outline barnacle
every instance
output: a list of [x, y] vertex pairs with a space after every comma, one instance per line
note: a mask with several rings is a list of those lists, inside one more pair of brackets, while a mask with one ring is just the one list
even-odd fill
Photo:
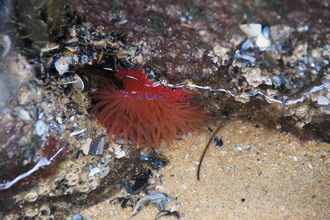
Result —
[[69, 184], [67, 185], [73, 186], [77, 184], [79, 180], [79, 177], [77, 173], [73, 172], [69, 173], [66, 175], [67, 184]]
[[90, 190], [95, 190], [97, 188], [99, 183], [97, 182], [99, 181], [94, 180], [96, 181], [93, 181], [89, 184], [90, 188]]
[[32, 216], [38, 215], [39, 211], [39, 208], [27, 208], [25, 214], [25, 215], [29, 217], [34, 217]]
[[36, 201], [38, 197], [38, 193], [35, 191], [31, 191], [25, 195], [24, 198], [25, 201], [32, 202]]
[[105, 167], [101, 167], [101, 171], [100, 176], [102, 178], [106, 176], [109, 172], [110, 170], [109, 166], [103, 166]]
[[173, 139], [179, 135], [183, 135], [195, 130], [200, 123], [204, 123], [206, 116], [199, 108], [191, 105], [185, 101], [194, 95], [184, 92], [182, 88], [174, 89], [166, 88], [158, 84], [149, 81], [141, 70], [133, 69], [121, 69], [114, 75], [123, 82], [123, 90], [121, 90], [112, 82], [107, 82], [100, 85], [97, 91], [91, 93], [91, 98], [98, 101], [91, 111], [103, 126], [106, 127], [109, 135], [113, 135], [117, 138], [124, 137], [124, 145], [131, 141], [133, 147], [142, 146], [150, 147], [158, 147], [162, 137], [169, 146]]
[[46, 186], [40, 186], [38, 190], [39, 195], [48, 195], [50, 193], [51, 189], [49, 186], [45, 185]]
[[77, 189], [79, 192], [88, 192], [90, 189], [90, 187], [86, 185], [80, 185], [82, 186], [78, 186]]
[[81, 173], [80, 174], [79, 176], [82, 182], [87, 182], [89, 179], [89, 172], [86, 171]]
[[75, 162], [77, 162], [77, 166], [81, 168], [85, 166], [87, 163], [86, 159], [84, 157], [80, 157], [82, 158], [78, 158], [80, 159]]
[[73, 173], [80, 173], [81, 171], [81, 167], [76, 163], [72, 161], [71, 161], [67, 163], [66, 162], [67, 169], [71, 170]]
[[100, 165], [104, 167], [108, 165], [108, 164], [111, 160], [111, 158], [106, 157], [102, 157], [99, 163]]

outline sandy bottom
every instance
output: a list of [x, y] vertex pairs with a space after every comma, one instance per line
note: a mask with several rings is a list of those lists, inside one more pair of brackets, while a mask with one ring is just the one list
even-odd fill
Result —
[[[289, 134], [284, 134], [276, 131], [270, 132], [266, 129], [255, 124], [233, 120], [225, 124], [216, 135], [223, 138], [224, 145], [220, 148], [215, 148], [215, 142], [212, 143], [205, 156], [201, 172], [201, 180], [197, 182], [196, 175], [198, 161], [211, 135], [211, 131], [200, 134], [178, 141], [170, 148], [162, 148], [161, 152], [169, 158], [171, 162], [162, 171], [162, 184], [157, 182], [157, 190], [177, 199], [166, 205], [167, 210], [173, 209], [180, 213], [181, 219], [197, 220], [206, 219], [330, 219], [330, 156], [330, 145], [314, 141], [302, 142]], [[82, 212], [83, 219], [130, 219], [143, 220], [155, 219], [158, 209], [152, 204], [145, 207], [136, 215], [132, 217], [132, 208], [121, 209], [120, 204], [114, 205], [109, 202], [113, 197]], [[159, 219], [175, 219], [177, 218], [165, 216]], [[116, 196], [121, 196], [124, 192]]]

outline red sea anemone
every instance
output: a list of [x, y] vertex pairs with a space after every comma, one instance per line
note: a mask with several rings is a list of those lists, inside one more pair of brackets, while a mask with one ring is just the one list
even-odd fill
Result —
[[107, 133], [117, 138], [124, 137], [124, 144], [128, 144], [130, 139], [132, 147], [140, 147], [145, 146], [149, 148], [158, 146], [162, 137], [169, 146], [178, 135], [183, 135], [195, 130], [200, 123], [204, 123], [206, 117], [200, 109], [191, 105], [185, 101], [194, 95], [184, 92], [182, 88], [172, 89], [161, 86], [148, 80], [143, 72], [137, 69], [121, 69], [116, 72], [115, 77], [123, 82], [123, 89], [119, 90], [117, 86], [111, 81], [100, 85], [96, 92], [91, 93], [91, 98], [98, 101], [91, 111], [102, 125], [107, 128]]

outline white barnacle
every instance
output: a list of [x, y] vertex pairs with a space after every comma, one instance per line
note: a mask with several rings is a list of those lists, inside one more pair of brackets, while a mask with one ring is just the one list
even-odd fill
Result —
[[68, 173], [65, 178], [68, 182], [67, 183], [67, 184], [72, 186], [77, 184], [79, 180], [79, 177], [77, 173], [71, 172], [72, 173]]
[[80, 185], [82, 186], [78, 186], [77, 189], [79, 192], [88, 192], [90, 189], [90, 187], [86, 185]]
[[101, 169], [101, 176], [100, 177], [102, 178], [106, 176], [109, 172], [110, 170], [109, 166], [103, 166], [99, 169]]
[[49, 189], [51, 189], [50, 186], [44, 185], [46, 186], [39, 186], [38, 193], [40, 195], [48, 195], [49, 194], [51, 190]]
[[35, 191], [31, 191], [25, 195], [24, 198], [25, 201], [32, 202], [36, 201], [38, 197], [38, 193]]

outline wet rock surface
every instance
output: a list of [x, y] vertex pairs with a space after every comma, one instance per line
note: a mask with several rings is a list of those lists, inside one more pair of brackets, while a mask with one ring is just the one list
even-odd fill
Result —
[[[291, 133], [304, 140], [316, 139], [330, 143], [330, 62], [330, 20], [329, 4], [325, 1], [301, 1], [293, 4], [280, 1], [259, 3], [251, 1], [194, 1], [172, 2], [116, 1], [72, 0], [59, 4], [54, 1], [39, 0], [23, 1], [5, 1], [1, 8], [1, 33], [0, 84], [2, 93], [0, 99], [0, 170], [0, 215], [15, 219], [40, 216], [58, 219], [96, 203], [120, 190], [124, 182], [132, 179], [140, 166], [139, 154], [131, 149], [123, 149], [119, 143], [113, 142], [102, 127], [88, 114], [92, 105], [88, 93], [101, 81], [112, 79], [114, 71], [119, 68], [141, 68], [148, 74], [148, 78], [170, 88], [179, 87], [196, 94], [191, 103], [200, 105], [216, 117], [220, 115], [250, 121], [256, 121], [268, 128]], [[241, 23], [261, 23], [269, 27], [269, 36], [262, 31], [262, 36], [270, 41], [265, 51], [260, 49], [256, 36], [249, 36], [238, 28]]]

